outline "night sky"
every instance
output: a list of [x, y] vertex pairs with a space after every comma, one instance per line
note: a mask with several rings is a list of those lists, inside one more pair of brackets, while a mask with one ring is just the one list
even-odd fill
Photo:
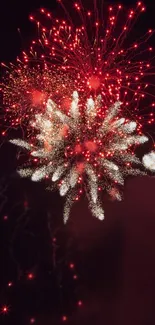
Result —
[[[33, 183], [29, 180], [20, 179], [15, 172], [18, 164], [17, 157], [18, 150], [2, 139], [0, 150], [0, 240], [1, 253], [0, 282], [0, 325], [27, 325], [31, 324], [44, 325], [70, 324], [77, 325], [155, 325], [155, 179], [151, 177], [128, 178], [125, 182], [124, 193], [124, 200], [120, 202], [112, 202], [107, 195], [102, 196], [106, 216], [103, 222], [99, 221], [92, 217], [87, 205], [87, 201], [85, 197], [73, 207], [68, 225], [64, 226], [62, 221], [63, 205], [63, 200], [57, 192], [53, 194], [45, 190], [45, 183]], [[41, 7], [46, 7], [56, 15], [59, 10], [55, 0], [48, 1], [35, 0], [24, 2], [3, 0], [0, 6], [0, 60], [6, 63], [15, 61], [16, 56], [23, 50], [28, 47], [35, 33], [35, 28], [28, 18], [31, 13]], [[154, 28], [154, 20], [155, 4], [150, 0], [145, 3], [148, 8], [146, 14], [139, 20], [139, 29], [142, 33], [149, 28]], [[123, 0], [122, 3], [128, 5], [136, 2]], [[82, 1], [88, 5], [92, 0]], [[144, 150], [148, 148], [144, 146]]]

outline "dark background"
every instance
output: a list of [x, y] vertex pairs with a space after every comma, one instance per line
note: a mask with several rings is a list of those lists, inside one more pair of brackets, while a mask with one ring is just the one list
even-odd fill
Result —
[[[124, 200], [120, 203], [110, 201], [108, 197], [104, 196], [103, 200], [106, 217], [104, 223], [93, 218], [88, 210], [86, 198], [84, 198], [72, 208], [70, 220], [65, 227], [62, 222], [63, 202], [57, 193], [51, 194], [45, 190], [45, 184], [35, 184], [28, 180], [20, 180], [15, 173], [17, 166], [17, 149], [6, 143], [0, 147], [0, 200], [1, 204], [0, 235], [1, 254], [0, 281], [0, 324], [19, 325], [33, 324], [46, 325], [66, 323], [77, 325], [83, 324], [96, 325], [155, 325], [155, 181], [153, 177], [131, 178], [127, 179], [124, 190]], [[46, 7], [57, 14], [58, 6], [55, 1], [43, 1], [37, 0], [29, 2], [12, 1], [5, 0], [0, 5], [0, 60], [6, 63], [14, 60], [21, 50], [27, 48], [35, 32], [33, 25], [28, 21], [28, 16], [40, 7]], [[154, 27], [155, 4], [151, 1], [146, 1], [147, 11], [139, 22], [139, 31], [141, 32]], [[132, 6], [135, 2], [123, 0], [123, 4]], [[6, 305], [9, 312], [3, 312]], [[88, 7], [89, 1], [84, 1]], [[79, 306], [80, 300], [83, 306]], [[17, 29], [20, 28], [20, 35]]]

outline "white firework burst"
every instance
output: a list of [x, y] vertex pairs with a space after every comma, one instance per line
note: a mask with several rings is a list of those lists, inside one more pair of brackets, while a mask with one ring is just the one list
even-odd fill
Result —
[[66, 202], [64, 208], [64, 223], [68, 220], [71, 207], [74, 201], [78, 200], [85, 189], [89, 202], [89, 206], [94, 216], [101, 220], [104, 220], [104, 211], [101, 205], [99, 191], [105, 189], [114, 199], [121, 200], [121, 193], [119, 188], [124, 184], [124, 179], [126, 175], [132, 175], [145, 174], [141, 167], [146, 166], [151, 163], [151, 170], [155, 160], [154, 155], [144, 156], [143, 163], [136, 157], [135, 150], [136, 146], [145, 143], [149, 139], [145, 136], [137, 133], [137, 122], [127, 120], [121, 116], [121, 101], [115, 102], [104, 114], [98, 113], [102, 105], [102, 99], [99, 95], [95, 100], [91, 97], [87, 99], [84, 110], [80, 113], [80, 99], [77, 91], [73, 92], [71, 107], [68, 114], [64, 114], [50, 98], [47, 102], [45, 114], [37, 114], [31, 124], [36, 131], [35, 141], [29, 143], [20, 139], [9, 140], [10, 142], [29, 151], [32, 158], [38, 161], [38, 166], [34, 169], [30, 164], [30, 168], [23, 168], [19, 170], [20, 177], [31, 177], [32, 181], [40, 181], [45, 178], [47, 178], [58, 187], [61, 196], [66, 196]]

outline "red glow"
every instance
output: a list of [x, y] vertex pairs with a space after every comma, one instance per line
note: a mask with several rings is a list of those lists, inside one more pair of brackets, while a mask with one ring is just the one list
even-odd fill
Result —
[[97, 90], [99, 87], [101, 83], [99, 78], [96, 76], [91, 76], [88, 82], [88, 83], [92, 89]]
[[82, 301], [80, 299], [78, 302], [78, 306], [81, 307], [82, 305]]
[[65, 316], [62, 316], [62, 321], [67, 321], [68, 317], [67, 319], [67, 316], [63, 315]]
[[9, 311], [9, 310], [8, 306], [4, 305], [1, 309], [1, 313], [3, 314], [7, 314]]
[[76, 168], [77, 166], [77, 170], [81, 175], [83, 173], [85, 168], [85, 165], [82, 161], [81, 163], [77, 163]]
[[8, 285], [8, 287], [12, 287], [13, 283], [11, 282], [9, 282]]
[[97, 146], [96, 143], [95, 143], [92, 141], [86, 141], [85, 144], [85, 146], [87, 149], [88, 150], [91, 152], [95, 152], [97, 150]]
[[35, 106], [37, 106], [44, 103], [42, 102], [44, 101], [46, 96], [41, 92], [37, 90], [33, 90], [35, 91], [32, 91], [32, 104]]
[[78, 143], [75, 147], [75, 153], [79, 153], [78, 154], [82, 152], [82, 146], [79, 144]]
[[28, 277], [29, 281], [30, 280], [34, 279], [34, 274], [33, 273], [29, 273], [27, 277]]
[[70, 263], [69, 267], [71, 268], [69, 269], [74, 269], [75, 265], [72, 263]]
[[66, 111], [67, 113], [71, 105], [71, 98], [67, 98], [67, 97], [63, 99], [61, 103], [61, 106], [62, 110]]

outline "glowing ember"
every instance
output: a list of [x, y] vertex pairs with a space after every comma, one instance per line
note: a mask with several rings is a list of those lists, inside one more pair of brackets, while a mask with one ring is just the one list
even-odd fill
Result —
[[88, 84], [90, 87], [91, 88], [95, 90], [97, 90], [99, 87], [101, 83], [99, 78], [95, 76], [94, 76], [90, 77], [90, 78], [88, 82]]

